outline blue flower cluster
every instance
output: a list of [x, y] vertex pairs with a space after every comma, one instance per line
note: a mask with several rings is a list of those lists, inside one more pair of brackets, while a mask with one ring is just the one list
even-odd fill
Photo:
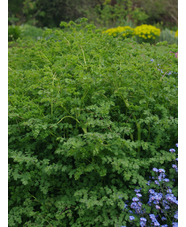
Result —
[[[175, 227], [178, 226], [178, 201], [176, 197], [173, 193], [171, 187], [169, 183], [171, 181], [167, 178], [165, 169], [152, 168], [153, 172], [154, 172], [155, 176], [151, 177], [152, 180], [148, 181], [147, 185], [149, 186], [148, 195], [144, 200], [146, 200], [146, 204], [147, 205], [143, 204], [143, 197], [141, 193], [141, 189], [135, 189], [136, 196], [132, 198], [132, 202], [130, 205], [131, 210], [126, 207], [129, 205], [125, 204], [124, 210], [128, 209], [128, 212], [132, 214], [129, 218], [130, 223], [134, 225], [140, 222], [140, 227], [151, 226], [157, 226], [166, 227], [171, 226]], [[178, 168], [176, 164], [173, 164], [172, 166], [178, 173]], [[175, 154], [176, 150], [172, 148], [168, 151]], [[175, 161], [179, 161], [177, 157]], [[178, 144], [175, 145], [178, 147]], [[148, 208], [148, 212], [146, 211]], [[147, 200], [148, 197], [148, 201]]]

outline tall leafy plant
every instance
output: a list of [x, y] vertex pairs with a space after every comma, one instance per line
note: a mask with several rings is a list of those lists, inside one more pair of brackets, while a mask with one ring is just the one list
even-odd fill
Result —
[[[133, 40], [114, 39], [103, 34], [93, 26], [82, 21], [82, 24], [68, 23], [61, 23], [62, 29], [45, 31], [41, 39], [37, 41], [27, 40], [17, 40], [17, 47], [12, 47], [9, 52], [9, 226], [62, 226], [96, 226], [116, 226], [125, 222], [128, 217], [125, 213], [121, 213], [122, 201], [118, 205], [118, 196], [122, 195], [125, 200], [131, 198], [133, 189], [138, 185], [146, 188], [146, 178], [154, 165], [166, 169], [168, 161], [174, 159], [173, 154], [167, 154], [166, 150], [168, 146], [173, 146], [177, 141], [177, 60], [169, 51], [176, 52], [178, 47], [174, 45], [165, 46], [160, 43], [156, 47], [149, 44], [138, 44]], [[160, 65], [164, 75], [159, 69]], [[173, 72], [168, 75], [169, 70]]]

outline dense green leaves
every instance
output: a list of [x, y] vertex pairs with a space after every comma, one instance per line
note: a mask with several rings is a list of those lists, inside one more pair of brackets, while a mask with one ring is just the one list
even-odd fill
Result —
[[132, 190], [138, 185], [145, 188], [149, 173], [153, 167], [160, 167], [168, 168], [167, 163], [175, 158], [166, 151], [177, 142], [177, 60], [170, 52], [177, 52], [177, 45], [166, 46], [160, 43], [156, 47], [148, 44], [138, 44], [130, 39], [122, 40], [113, 38], [103, 34], [92, 26], [69, 23], [60, 30], [46, 30], [41, 40], [35, 41], [17, 41], [16, 46], [9, 49], [9, 196], [10, 226], [117, 226], [121, 224], [125, 224], [126, 214], [121, 212], [123, 204], [117, 197], [122, 195], [126, 201], [131, 196]]

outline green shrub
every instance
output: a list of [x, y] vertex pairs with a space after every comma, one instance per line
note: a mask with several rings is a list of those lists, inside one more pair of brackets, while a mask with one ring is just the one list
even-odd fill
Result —
[[13, 41], [17, 40], [20, 36], [21, 35], [21, 31], [19, 27], [20, 26], [15, 26], [11, 25], [13, 26], [8, 26], [8, 41]]
[[[159, 43], [156, 47], [148, 44], [138, 44], [134, 41], [129, 39], [122, 40], [104, 35], [91, 25], [86, 25], [80, 29], [76, 24], [70, 26], [64, 23], [64, 28], [60, 30], [46, 30], [41, 40], [35, 41], [30, 40], [18, 41], [18, 46], [10, 48], [9, 55], [9, 196], [9, 226], [112, 226], [125, 225], [128, 215], [120, 211], [125, 204], [117, 196], [122, 196], [124, 200], [131, 199], [136, 186], [146, 187], [147, 177], [153, 167], [169, 168], [167, 162], [174, 159], [174, 155], [167, 153], [167, 147], [173, 146], [177, 141], [177, 59], [170, 52], [177, 52], [177, 45], [166, 45]], [[157, 67], [161, 67], [162, 73]]]
[[176, 43], [178, 43], [178, 39], [177, 36], [178, 38], [177, 32], [172, 31], [168, 29], [165, 29], [161, 31], [160, 37], [160, 41], [166, 41], [171, 44]]
[[131, 13], [132, 20], [133, 20], [136, 25], [143, 24], [141, 23], [146, 23], [146, 22], [149, 17], [143, 10], [142, 8], [135, 8]]
[[26, 24], [21, 26], [20, 25], [21, 32], [22, 30], [21, 34], [21, 38], [25, 39], [29, 39], [30, 38], [36, 40], [41, 38], [44, 30], [40, 28]]

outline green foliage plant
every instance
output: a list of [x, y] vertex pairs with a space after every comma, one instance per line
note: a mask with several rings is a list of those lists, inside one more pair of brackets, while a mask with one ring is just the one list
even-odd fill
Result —
[[[45, 29], [42, 38], [37, 41], [29, 39], [17, 40], [17, 45], [9, 49], [9, 226], [49, 226], [74, 226], [78, 227], [89, 226], [120, 226], [128, 221], [128, 216], [125, 212], [121, 213], [125, 201], [131, 199], [136, 185], [145, 189], [147, 181], [146, 179], [153, 167], [169, 168], [168, 162], [174, 159], [173, 154], [167, 152], [167, 147], [173, 146], [177, 141], [177, 107], [178, 103], [177, 96], [178, 77], [177, 60], [170, 52], [177, 52], [177, 45], [166, 45], [160, 42], [156, 46], [146, 43], [140, 44], [131, 39], [114, 39], [110, 36], [106, 36], [92, 25], [87, 24], [85, 20], [82, 24], [74, 23], [61, 23], [62, 29]], [[123, 201], [118, 202], [118, 196], [123, 196]], [[164, 73], [158, 70], [158, 63]], [[173, 73], [168, 75], [169, 70]]]
[[132, 9], [131, 16], [131, 18], [137, 26], [138, 24], [139, 26], [139, 24], [147, 22], [147, 19], [150, 17], [144, 12], [145, 11], [141, 8], [136, 7], [133, 11]]
[[[132, 4], [131, 0], [120, 0], [118, 1], [113, 1], [115, 3], [113, 4], [112, 5], [112, 1], [106, 1], [105, 0], [103, 4], [97, 4], [94, 8], [95, 14], [96, 12], [96, 16], [94, 19], [95, 23], [103, 27], [115, 27], [120, 25], [124, 23], [123, 22], [129, 19], [132, 11]], [[88, 15], [89, 20], [91, 20], [90, 15]]]
[[170, 30], [166, 28], [167, 29], [163, 29], [161, 32], [160, 37], [160, 41], [166, 41], [171, 44], [172, 42], [172, 44], [174, 43], [178, 43], [178, 32], [175, 32]]
[[19, 26], [10, 25], [9, 27], [8, 25], [8, 41], [14, 41], [18, 39], [21, 35], [21, 31]]
[[21, 32], [21, 38], [23, 39], [27, 39], [32, 38], [30, 39], [36, 40], [41, 38], [44, 31], [44, 29], [33, 26], [28, 24], [23, 24], [25, 25], [20, 26]]
[[171, 27], [177, 25], [178, 25], [178, 0], [156, 0], [152, 1], [146, 0], [140, 1], [142, 0], [137, 0], [137, 1], [140, 6], [148, 16], [146, 23], [154, 24], [158, 22], [163, 22], [163, 24], [167, 27]]

